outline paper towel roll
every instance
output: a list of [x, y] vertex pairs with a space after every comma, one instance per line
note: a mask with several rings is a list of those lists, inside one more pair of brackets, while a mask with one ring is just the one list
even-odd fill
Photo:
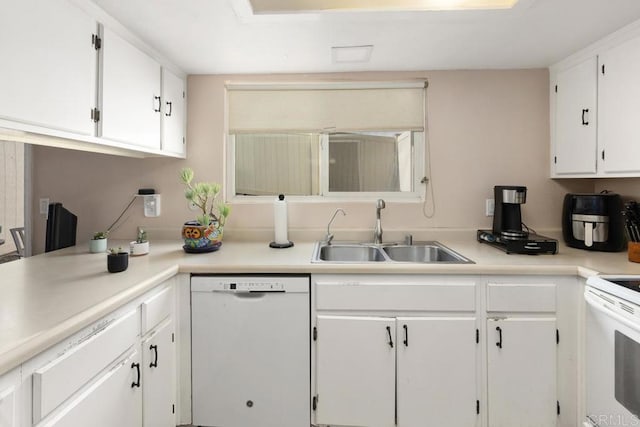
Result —
[[280, 194], [274, 203], [274, 224], [275, 240], [274, 240], [276, 244], [286, 244], [289, 242], [288, 237], [288, 228], [287, 207], [287, 203], [285, 199], [284, 195]]

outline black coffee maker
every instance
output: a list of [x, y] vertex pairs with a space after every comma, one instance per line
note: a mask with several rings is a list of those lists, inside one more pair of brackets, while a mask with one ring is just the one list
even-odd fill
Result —
[[493, 231], [494, 235], [499, 236], [503, 239], [508, 240], [514, 240], [527, 238], [529, 232], [522, 230], [521, 204], [526, 203], [526, 187], [522, 186], [494, 186], [494, 197], [495, 205], [493, 223]]
[[494, 200], [495, 204], [492, 230], [477, 230], [477, 240], [500, 249], [510, 254], [556, 254], [558, 249], [557, 240], [536, 234], [523, 227], [521, 211], [521, 205], [526, 202], [526, 186], [494, 186]]

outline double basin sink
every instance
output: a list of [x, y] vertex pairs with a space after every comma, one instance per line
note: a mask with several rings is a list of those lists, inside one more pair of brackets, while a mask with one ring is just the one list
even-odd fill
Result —
[[472, 264], [472, 261], [436, 241], [416, 242], [412, 244], [383, 244], [332, 242], [317, 242], [313, 252], [312, 262], [353, 263], [388, 262], [415, 263], [460, 264]]

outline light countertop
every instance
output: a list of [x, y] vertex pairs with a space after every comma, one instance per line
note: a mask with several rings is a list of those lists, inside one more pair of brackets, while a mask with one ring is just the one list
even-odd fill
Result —
[[128, 271], [111, 275], [106, 268], [106, 254], [93, 254], [83, 245], [0, 265], [0, 374], [4, 373], [146, 292], [177, 273], [354, 273], [513, 275], [578, 275], [584, 277], [598, 273], [615, 274], [640, 274], [640, 264], [628, 262], [626, 252], [614, 253], [591, 252], [568, 248], [561, 244], [558, 255], [508, 255], [498, 249], [475, 242], [475, 232], [438, 233], [437, 240], [475, 262], [475, 264], [445, 264], [441, 265], [393, 263], [347, 264], [310, 263], [314, 242], [299, 242], [291, 249], [272, 249], [265, 243], [225, 241], [220, 250], [209, 254], [185, 254], [179, 241], [152, 241], [150, 255], [130, 258]]

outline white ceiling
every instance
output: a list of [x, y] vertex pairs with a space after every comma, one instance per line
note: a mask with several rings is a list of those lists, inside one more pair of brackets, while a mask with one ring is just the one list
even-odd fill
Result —
[[[513, 9], [484, 11], [382, 12], [333, 12], [318, 14], [253, 15], [248, 0], [92, 0], [189, 74], [325, 72], [395, 70], [475, 69], [531, 68], [546, 67], [608, 34], [640, 18], [640, 0], [521, 0]], [[332, 63], [331, 46], [375, 45], [368, 63]]]

